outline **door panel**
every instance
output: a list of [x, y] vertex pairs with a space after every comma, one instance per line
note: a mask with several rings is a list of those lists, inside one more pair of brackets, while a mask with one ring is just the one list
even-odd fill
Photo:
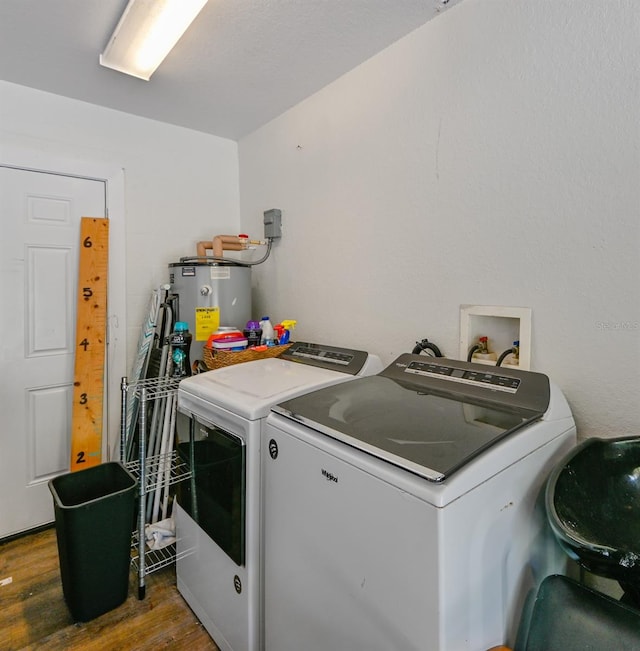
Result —
[[71, 275], [73, 267], [73, 249], [69, 247], [60, 248], [27, 246], [27, 284], [26, 291], [27, 309], [25, 315], [27, 322], [27, 357], [57, 354], [71, 354], [72, 341], [70, 337], [74, 330], [72, 302], [69, 293], [75, 282]]
[[68, 434], [71, 429], [71, 420], [70, 407], [73, 393], [71, 384], [55, 386], [27, 390], [27, 413], [29, 417], [26, 434], [27, 440], [27, 458], [31, 461], [27, 470], [27, 483], [32, 485], [68, 470], [70, 451], [68, 443]]
[[101, 217], [106, 214], [106, 186], [102, 181], [10, 168], [0, 166], [0, 402], [0, 538], [51, 522], [53, 518], [53, 503], [47, 484], [49, 478], [69, 470], [72, 392], [74, 368], [75, 312], [80, 220], [82, 216]]

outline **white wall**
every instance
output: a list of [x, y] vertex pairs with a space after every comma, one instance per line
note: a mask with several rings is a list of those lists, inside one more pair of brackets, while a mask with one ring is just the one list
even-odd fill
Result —
[[638, 434], [638, 396], [640, 392], [640, 255], [640, 93], [638, 75], [640, 14], [633, 0], [602, 3], [598, 0], [466, 0], [239, 142], [241, 229], [262, 235], [261, 212], [274, 206], [283, 210], [283, 237], [266, 263], [254, 269], [256, 312], [268, 312], [274, 319], [298, 318], [297, 338], [361, 347], [379, 353], [387, 363], [426, 336], [447, 354], [458, 358], [459, 312], [461, 303], [532, 307], [532, 368], [549, 374], [564, 390], [574, 410], [581, 436]]
[[126, 217], [126, 260], [111, 258], [110, 264], [126, 265], [128, 370], [137, 344], [139, 331], [152, 289], [168, 280], [167, 264], [185, 256], [196, 255], [195, 243], [222, 232], [239, 232], [239, 209], [237, 147], [235, 142], [0, 81], [0, 161], [3, 146], [21, 146], [28, 150], [52, 152], [57, 156], [93, 163], [106, 163], [124, 168]]

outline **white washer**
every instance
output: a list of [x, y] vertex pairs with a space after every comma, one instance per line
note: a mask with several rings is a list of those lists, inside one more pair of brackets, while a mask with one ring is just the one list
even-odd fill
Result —
[[403, 355], [379, 375], [314, 391], [274, 407], [264, 428], [270, 456], [263, 467], [265, 510], [265, 647], [267, 651], [323, 651], [327, 649], [381, 651], [475, 651], [513, 642], [523, 603], [529, 589], [547, 575], [564, 570], [566, 557], [554, 541], [545, 516], [542, 489], [550, 470], [577, 439], [573, 417], [561, 391], [542, 374], [482, 366], [459, 361]]
[[179, 384], [177, 432], [179, 454], [190, 464], [193, 471], [193, 478], [178, 485], [175, 512], [177, 539], [177, 584], [180, 592], [222, 651], [257, 651], [263, 648], [262, 632], [261, 473], [261, 435], [266, 417], [274, 404], [315, 389], [379, 372], [383, 368], [379, 358], [366, 352], [296, 341], [281, 357], [239, 364], [200, 374], [184, 380]]

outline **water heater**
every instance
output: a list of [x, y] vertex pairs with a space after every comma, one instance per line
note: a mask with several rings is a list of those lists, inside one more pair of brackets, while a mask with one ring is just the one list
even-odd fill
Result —
[[179, 262], [169, 264], [171, 292], [178, 296], [177, 319], [188, 323], [193, 340], [191, 347], [190, 362], [202, 358], [202, 347], [206, 342], [210, 334], [221, 326], [232, 326], [242, 330], [247, 321], [251, 319], [251, 267], [232, 261], [211, 261], [200, 258], [181, 258]]

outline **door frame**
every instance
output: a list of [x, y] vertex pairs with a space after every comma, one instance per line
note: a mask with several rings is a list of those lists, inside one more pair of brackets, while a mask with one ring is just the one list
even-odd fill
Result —
[[110, 245], [109, 254], [107, 336], [105, 387], [107, 391], [106, 414], [106, 437], [103, 431], [102, 444], [102, 461], [119, 460], [121, 393], [121, 378], [126, 376], [127, 329], [126, 312], [126, 248], [125, 225], [125, 171], [123, 167], [106, 162], [65, 158], [39, 148], [2, 143], [0, 151], [0, 166], [30, 171], [76, 177], [104, 182], [106, 193], [106, 215], [109, 219], [109, 235]]

